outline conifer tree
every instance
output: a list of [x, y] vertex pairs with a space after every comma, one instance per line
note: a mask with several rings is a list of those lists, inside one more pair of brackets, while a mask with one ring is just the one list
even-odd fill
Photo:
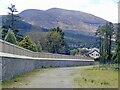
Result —
[[18, 45], [24, 48], [28, 49], [32, 51], [35, 51], [36, 53], [37, 49], [37, 45], [31, 40], [29, 36], [25, 36], [23, 40], [22, 41], [18, 43]]
[[17, 40], [13, 31], [9, 29], [6, 35], [4, 40], [11, 43], [16, 44], [17, 44]]

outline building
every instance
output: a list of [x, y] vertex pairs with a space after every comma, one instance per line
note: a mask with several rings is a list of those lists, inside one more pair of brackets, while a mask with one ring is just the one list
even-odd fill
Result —
[[95, 49], [91, 49], [87, 54], [87, 56], [88, 56], [94, 59], [98, 59], [100, 56], [99, 50], [94, 48]]

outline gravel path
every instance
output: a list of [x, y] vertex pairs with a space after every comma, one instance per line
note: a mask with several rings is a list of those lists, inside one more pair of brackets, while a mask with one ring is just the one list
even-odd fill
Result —
[[84, 66], [86, 67], [80, 66], [82, 67], [74, 67], [54, 68], [47, 70], [47, 69], [43, 72], [42, 73], [40, 72], [36, 73], [38, 74], [34, 76], [34, 74], [32, 77], [28, 77], [26, 78], [30, 80], [28, 80], [29, 82], [29, 83], [27, 82], [26, 84], [16, 85], [15, 84], [13, 85], [15, 89], [16, 88], [78, 88], [76, 87], [75, 87], [73, 79], [78, 76], [71, 73], [75, 73], [73, 72], [77, 71], [83, 68], [87, 68], [90, 66]]

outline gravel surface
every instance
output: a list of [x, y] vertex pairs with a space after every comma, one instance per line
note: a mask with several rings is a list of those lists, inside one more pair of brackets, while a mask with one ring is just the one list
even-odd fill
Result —
[[11, 88], [77, 88], [74, 83], [73, 79], [79, 75], [75, 75], [71, 73], [73, 73], [78, 70], [78, 71], [83, 68], [87, 68], [90, 66], [82, 66], [80, 67], [71, 67], [57, 68], [47, 69], [43, 71], [45, 72], [40, 73], [42, 72], [37, 72], [37, 75], [34, 76], [34, 75], [31, 77], [28, 76], [26, 80], [27, 80], [27, 81], [23, 83], [22, 82], [19, 86], [17, 82], [15, 85], [15, 83], [12, 85], [8, 87]]

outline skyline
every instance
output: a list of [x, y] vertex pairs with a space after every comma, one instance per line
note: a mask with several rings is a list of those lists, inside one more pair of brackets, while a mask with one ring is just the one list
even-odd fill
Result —
[[27, 0], [26, 1], [24, 0], [0, 0], [0, 11], [1, 11], [0, 15], [6, 15], [8, 11], [7, 7], [11, 5], [9, 4], [12, 4], [16, 5], [17, 10], [19, 11], [18, 13], [22, 12], [24, 10], [29, 9], [33, 9], [46, 10], [52, 8], [60, 8], [70, 10], [74, 10], [81, 11], [87, 13], [89, 13], [102, 18], [111, 22], [116, 23], [118, 22], [118, 6], [117, 4], [118, 0], [73, 0], [75, 1], [71, 0], [46, 0], [42, 1], [44, 0], [39, 1], [41, 0], [36, 0], [36, 3], [35, 0], [32, 0], [28, 2]]

